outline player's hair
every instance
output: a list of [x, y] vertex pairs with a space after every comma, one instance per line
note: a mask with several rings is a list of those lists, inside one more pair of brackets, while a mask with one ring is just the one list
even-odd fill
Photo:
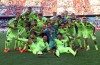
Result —
[[14, 26], [17, 26], [18, 22], [17, 20], [14, 20]]
[[41, 33], [39, 36], [43, 37], [43, 36], [48, 34], [44, 33]]
[[35, 18], [34, 21], [37, 21]]
[[89, 19], [86, 17], [81, 18], [87, 20]]
[[37, 33], [35, 31], [31, 30], [30, 33], [35, 35], [36, 37], [37, 35]]
[[20, 12], [16, 12], [15, 14], [18, 15], [16, 14], [20, 14]]
[[32, 25], [30, 24], [32, 23], [28, 22], [25, 27], [30, 27]]
[[58, 15], [57, 18], [60, 17], [58, 18], [62, 18], [61, 15]]
[[58, 13], [54, 11], [53, 13]]
[[43, 16], [43, 14], [41, 13], [39, 14], [37, 15], [39, 16]]
[[42, 33], [42, 37], [47, 36], [47, 41], [49, 44], [49, 38], [46, 33]]
[[32, 7], [28, 7], [29, 10], [33, 8]]
[[47, 22], [47, 26], [49, 24], [51, 24], [51, 22]]
[[63, 23], [62, 23], [58, 25], [59, 27], [63, 25], [61, 24], [65, 24]]

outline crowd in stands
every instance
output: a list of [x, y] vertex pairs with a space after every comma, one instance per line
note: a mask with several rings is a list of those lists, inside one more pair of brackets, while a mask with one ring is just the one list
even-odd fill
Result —
[[1, 10], [0, 15], [3, 16], [4, 15], [9, 16], [10, 15], [15, 16], [16, 12], [22, 12], [22, 9], [24, 9], [24, 7], [12, 6], [7, 6], [3, 5], [1, 6], [0, 7], [0, 12]]
[[1, 19], [0, 22], [0, 26], [6, 26], [8, 24], [9, 20], [10, 19]]
[[[5, 6], [7, 5], [0, 5], [0, 16], [15, 16], [17, 12], [21, 12], [20, 13], [26, 12], [24, 11], [28, 8], [26, 7], [25, 7], [13, 5]], [[33, 9], [34, 11], [39, 10], [42, 8], [40, 7], [33, 7]]]

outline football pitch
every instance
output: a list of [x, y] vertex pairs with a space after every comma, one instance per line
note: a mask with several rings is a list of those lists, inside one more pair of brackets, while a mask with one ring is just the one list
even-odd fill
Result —
[[37, 55], [33, 55], [33, 54], [29, 52], [23, 53], [18, 52], [20, 51], [14, 51], [13, 48], [13, 44], [12, 42], [11, 48], [11, 52], [7, 53], [5, 53], [3, 52], [4, 48], [4, 42], [6, 38], [5, 35], [6, 37], [6, 33], [0, 33], [0, 65], [100, 65], [100, 31], [96, 31], [96, 35], [99, 49], [98, 51], [95, 50], [94, 45], [92, 40], [89, 40], [90, 49], [91, 50], [87, 51], [83, 49], [84, 50], [79, 50], [76, 56], [75, 57], [71, 54], [60, 54], [62, 55], [58, 58], [53, 54], [47, 54], [49, 53], [42, 55], [44, 56], [38, 57]]

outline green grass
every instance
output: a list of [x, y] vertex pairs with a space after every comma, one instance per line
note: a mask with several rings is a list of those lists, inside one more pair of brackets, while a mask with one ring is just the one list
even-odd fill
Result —
[[13, 43], [11, 47], [11, 52], [9, 53], [3, 53], [4, 47], [4, 42], [6, 38], [5, 35], [5, 33], [0, 33], [0, 65], [100, 65], [100, 42], [99, 44], [100, 40], [100, 31], [96, 31], [97, 39], [99, 50], [97, 51], [95, 50], [93, 42], [90, 40], [89, 39], [89, 43], [91, 48], [89, 51], [81, 50], [80, 50], [76, 56], [75, 58], [73, 55], [69, 54], [60, 54], [62, 55], [58, 58], [56, 57], [52, 54], [46, 54], [42, 57], [37, 57], [39, 56], [33, 55], [33, 54], [29, 52], [25, 53], [21, 53], [17, 51], [14, 51], [13, 48]]

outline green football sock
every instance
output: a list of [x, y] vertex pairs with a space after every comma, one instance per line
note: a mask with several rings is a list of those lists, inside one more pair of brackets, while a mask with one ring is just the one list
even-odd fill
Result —
[[90, 46], [88, 44], [87, 47], [86, 51], [87, 49], [87, 51], [90, 50]]
[[21, 47], [22, 46], [20, 41], [18, 41], [18, 47]]
[[18, 38], [18, 40], [24, 42], [28, 42], [28, 39], [22, 38]]
[[84, 47], [86, 47], [86, 44], [84, 40]]
[[37, 54], [39, 52], [31, 50], [33, 54]]
[[18, 41], [16, 39], [15, 42], [14, 48], [16, 48], [18, 43]]
[[81, 41], [82, 40], [78, 39], [78, 44], [79, 42], [80, 47], [82, 47]]
[[9, 48], [11, 41], [7, 42], [9, 41], [5, 41], [5, 49], [9, 49]]
[[37, 54], [44, 54], [40, 51], [38, 51]]
[[32, 52], [32, 50], [30, 49], [27, 50], [30, 52]]
[[8, 49], [8, 43], [9, 42], [5, 41], [5, 49]]
[[74, 40], [71, 40], [70, 44], [69, 44], [71, 48], [72, 48], [72, 47], [74, 44]]
[[98, 50], [98, 46], [96, 45], [95, 44], [95, 49]]
[[69, 52], [72, 53], [75, 57], [76, 53], [76, 52], [70, 48], [68, 48]]
[[56, 56], [58, 56], [59, 58], [60, 54], [58, 50], [56, 50], [55, 54], [56, 52]]
[[25, 44], [23, 50], [27, 49], [27, 44]]

